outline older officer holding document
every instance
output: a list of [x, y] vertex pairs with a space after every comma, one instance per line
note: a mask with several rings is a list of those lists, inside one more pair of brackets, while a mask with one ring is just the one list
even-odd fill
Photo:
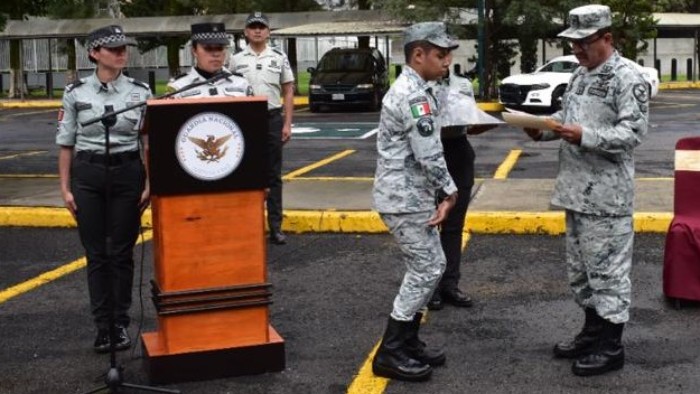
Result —
[[555, 357], [573, 359], [572, 372], [581, 376], [596, 375], [623, 368], [625, 358], [622, 337], [624, 327], [629, 318], [631, 295], [630, 271], [632, 264], [633, 238], [634, 164], [633, 151], [641, 142], [647, 132], [649, 96], [645, 82], [636, 68], [618, 54], [613, 45], [610, 8], [602, 5], [588, 5], [570, 10], [568, 22], [570, 27], [558, 35], [567, 39], [581, 65], [572, 75], [562, 102], [562, 110], [552, 115], [552, 130], [524, 129], [536, 141], [561, 140], [559, 154], [560, 164], [552, 203], [566, 209], [566, 262], [570, 288], [585, 317], [583, 329], [570, 341], [557, 344], [554, 348]]

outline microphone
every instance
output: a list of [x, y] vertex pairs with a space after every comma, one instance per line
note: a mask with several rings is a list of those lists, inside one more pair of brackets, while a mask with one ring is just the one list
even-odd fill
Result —
[[117, 115], [118, 114], [114, 113], [114, 109], [113, 105], [105, 105], [104, 108], [104, 112], [102, 120], [102, 124], [106, 127], [111, 127], [115, 125], [117, 121]]

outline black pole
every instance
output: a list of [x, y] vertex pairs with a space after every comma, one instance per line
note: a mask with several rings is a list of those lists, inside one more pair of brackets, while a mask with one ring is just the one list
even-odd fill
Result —
[[478, 0], [478, 57], [477, 68], [479, 80], [479, 97], [483, 98], [485, 91], [485, 0]]

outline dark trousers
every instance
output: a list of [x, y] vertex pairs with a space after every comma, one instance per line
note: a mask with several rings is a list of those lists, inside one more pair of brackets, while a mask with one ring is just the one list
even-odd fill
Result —
[[[133, 249], [138, 235], [140, 223], [140, 214], [138, 203], [144, 187], [145, 175], [143, 164], [138, 158], [129, 160], [110, 166], [111, 189], [109, 207], [106, 203], [106, 192], [107, 182], [104, 162], [93, 161], [77, 156], [73, 161], [71, 171], [71, 187], [77, 206], [77, 218], [79, 234], [87, 256], [87, 271], [91, 310], [96, 326], [101, 329], [109, 328], [110, 317], [113, 317], [116, 324], [128, 326], [130, 321], [128, 312], [131, 305], [133, 274]], [[111, 234], [111, 250], [108, 254], [106, 230]], [[106, 228], [106, 219], [111, 225]]]
[[457, 288], [461, 276], [460, 267], [464, 224], [474, 182], [474, 170], [475, 152], [465, 135], [458, 138], [442, 139], [444, 154], [448, 170], [458, 189], [458, 200], [441, 227], [440, 236], [442, 246], [446, 259], [446, 269], [437, 288], [442, 291]]
[[268, 147], [269, 165], [269, 190], [266, 201], [268, 226], [271, 232], [277, 232], [281, 230], [282, 220], [282, 158], [283, 146], [282, 137], [283, 117], [279, 111], [271, 111], [269, 117]]

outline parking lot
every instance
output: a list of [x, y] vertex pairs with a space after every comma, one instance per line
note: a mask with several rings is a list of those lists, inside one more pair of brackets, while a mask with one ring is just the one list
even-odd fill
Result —
[[[677, 311], [664, 299], [661, 288], [664, 234], [639, 234], [636, 239], [633, 275], [633, 305], [625, 336], [627, 364], [622, 371], [591, 378], [578, 378], [570, 373], [570, 362], [552, 359], [551, 350], [554, 343], [578, 331], [582, 316], [568, 292], [563, 262], [564, 248], [562, 236], [471, 234], [463, 264], [463, 287], [476, 301], [475, 307], [462, 310], [450, 307], [430, 314], [421, 333], [428, 342], [445, 345], [448, 360], [426, 384], [411, 384], [375, 378], [368, 369], [368, 360], [383, 331], [402, 272], [399, 251], [389, 234], [292, 233], [288, 246], [268, 246], [268, 265], [273, 294], [271, 323], [286, 341], [287, 366], [284, 372], [169, 385], [186, 393], [389, 393], [427, 392], [438, 393], [695, 393], [700, 385], [700, 308], [690, 304]], [[109, 357], [91, 352], [94, 330], [89, 315], [84, 269], [79, 269], [82, 252], [75, 228], [0, 227], [0, 393], [81, 393], [100, 385]], [[315, 114], [302, 110], [294, 114], [297, 131], [285, 149], [284, 174], [301, 173], [295, 179], [354, 179], [371, 183], [376, 157], [372, 128], [379, 114], [350, 112]], [[53, 144], [56, 110], [0, 110], [0, 181], [42, 177], [55, 180], [57, 151]], [[637, 178], [670, 180], [673, 175], [673, 147], [679, 138], [700, 134], [700, 91], [664, 91], [652, 102], [651, 128], [646, 142], [636, 151]], [[493, 178], [513, 150], [522, 151], [506, 175], [511, 179], [552, 179], [557, 171], [557, 143], [534, 144], [519, 130], [503, 127], [470, 139], [477, 154], [476, 172], [479, 179]], [[143, 249], [137, 248], [137, 279], [134, 291], [132, 335], [155, 329], [155, 313], [149, 296], [152, 273], [151, 243], [147, 229]], [[128, 382], [147, 384], [139, 348], [118, 354]], [[353, 152], [332, 161], [323, 161], [348, 150]]]

